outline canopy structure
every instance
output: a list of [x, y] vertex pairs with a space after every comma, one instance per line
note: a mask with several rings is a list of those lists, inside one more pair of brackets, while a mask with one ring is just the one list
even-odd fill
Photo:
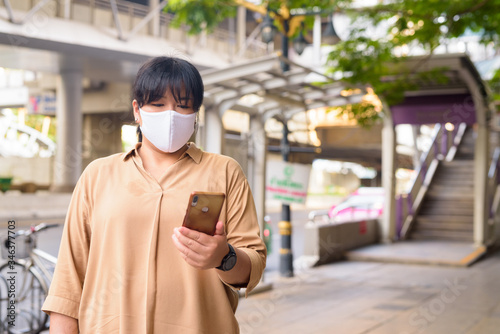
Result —
[[[322, 107], [334, 107], [359, 102], [365, 93], [364, 89], [353, 95], [342, 94], [346, 87], [341, 83], [313, 70], [291, 62], [278, 55], [273, 55], [222, 69], [202, 71], [202, 75], [205, 85], [205, 123], [201, 132], [202, 138], [201, 143], [205, 150], [220, 153], [224, 151], [224, 129], [222, 123], [222, 115], [228, 110], [234, 110], [246, 113], [250, 116], [249, 144], [251, 152], [248, 162], [248, 177], [254, 193], [260, 219], [264, 215], [265, 174], [267, 139], [263, 124], [270, 118], [275, 118], [286, 123], [296, 113]], [[448, 76], [447, 82], [422, 81], [417, 83], [418, 89], [405, 92], [405, 101], [386, 110], [382, 132], [382, 173], [383, 185], [386, 190], [386, 206], [380, 228], [382, 241], [390, 241], [394, 239], [396, 144], [395, 125], [400, 124], [463, 123], [477, 124], [477, 132], [475, 164], [475, 195], [474, 238], [476, 243], [482, 244], [487, 236], [484, 224], [486, 215], [486, 173], [488, 161], [488, 123], [491, 113], [491, 107], [486, 87], [468, 56], [463, 54], [447, 54], [428, 57], [411, 57], [395, 66], [402, 66], [418, 71], [435, 70]], [[290, 63], [290, 71], [283, 73], [279, 67], [281, 60]], [[322, 81], [323, 85], [313, 85], [312, 81]]]
[[414, 80], [419, 89], [405, 92], [405, 100], [397, 105], [391, 107], [391, 113], [394, 124], [421, 124], [448, 123], [457, 124], [461, 123], [485, 125], [491, 116], [491, 111], [487, 88], [483, 82], [479, 73], [469, 57], [464, 54], [445, 54], [422, 57], [413, 57], [401, 63], [401, 67], [415, 72], [434, 71], [438, 70], [445, 80]]
[[[323, 74], [292, 62], [278, 55], [272, 55], [223, 69], [207, 70], [203, 71], [202, 75], [205, 86], [205, 104], [211, 107], [217, 107], [220, 116], [228, 109], [236, 110], [248, 113], [253, 116], [258, 115], [265, 120], [271, 117], [275, 117], [285, 120], [290, 119], [295, 113], [326, 106], [336, 106], [359, 102], [362, 93], [344, 97], [341, 93], [345, 88], [343, 84]], [[247, 103], [241, 98], [254, 93], [262, 98], [256, 103]], [[279, 67], [280, 61], [286, 61], [290, 66], [290, 70], [283, 73]], [[312, 85], [313, 80], [324, 83], [321, 85]]]
[[[201, 130], [201, 144], [206, 151], [218, 153], [224, 153], [224, 129], [222, 123], [222, 116], [228, 109], [246, 113], [250, 116], [249, 143], [248, 177], [253, 191], [260, 221], [263, 221], [264, 214], [267, 138], [264, 128], [265, 121], [273, 117], [286, 123], [294, 114], [312, 109], [329, 106], [336, 106], [359, 102], [364, 92], [360, 92], [349, 96], [344, 96], [340, 93], [345, 89], [342, 83], [336, 82], [330, 78], [309, 68], [296, 64], [278, 55], [271, 55], [241, 64], [237, 64], [224, 69], [206, 70], [201, 72], [205, 87], [205, 96], [204, 100], [205, 114], [204, 126]], [[288, 62], [290, 70], [283, 73], [279, 66], [282, 61]], [[321, 81], [322, 85], [313, 85], [313, 81]]]
[[382, 231], [384, 241], [390, 241], [394, 238], [395, 224], [395, 155], [395, 126], [399, 124], [443, 124], [450, 123], [456, 125], [463, 123], [475, 126], [474, 175], [474, 241], [476, 245], [483, 245], [491, 237], [488, 233], [488, 221], [487, 194], [489, 154], [489, 140], [490, 122], [494, 108], [489, 95], [488, 89], [470, 58], [465, 54], [442, 54], [438, 55], [411, 57], [395, 65], [395, 69], [416, 74], [421, 72], [434, 71], [445, 76], [446, 80], [420, 79], [418, 75], [413, 76], [417, 89], [406, 91], [404, 100], [400, 104], [391, 106], [387, 111], [388, 117], [384, 118], [384, 127], [382, 131], [382, 174], [386, 193]]

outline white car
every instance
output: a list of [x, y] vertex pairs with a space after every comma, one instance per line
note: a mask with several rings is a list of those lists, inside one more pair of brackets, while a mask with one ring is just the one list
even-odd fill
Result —
[[384, 190], [380, 187], [362, 187], [359, 188], [340, 203], [334, 206], [329, 210], [328, 214], [330, 222], [335, 223], [373, 219], [377, 219], [382, 216], [384, 204]]

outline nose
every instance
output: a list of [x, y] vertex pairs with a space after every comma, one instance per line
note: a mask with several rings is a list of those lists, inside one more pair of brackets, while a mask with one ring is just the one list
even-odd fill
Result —
[[170, 102], [165, 103], [164, 108], [166, 110], [173, 110], [175, 111], [176, 110], [176, 106], [177, 104], [174, 100], [173, 102], [169, 101]]

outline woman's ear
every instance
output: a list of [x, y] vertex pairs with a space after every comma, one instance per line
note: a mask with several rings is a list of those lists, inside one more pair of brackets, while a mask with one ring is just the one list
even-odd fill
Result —
[[139, 125], [141, 120], [140, 115], [139, 106], [138, 102], [134, 99], [132, 102], [134, 118], [136, 124], [137, 122]]

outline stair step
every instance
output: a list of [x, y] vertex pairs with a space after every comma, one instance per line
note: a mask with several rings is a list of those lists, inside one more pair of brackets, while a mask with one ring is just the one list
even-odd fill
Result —
[[440, 198], [442, 194], [444, 198], [447, 198], [447, 195], [451, 193], [458, 196], [460, 195], [464, 195], [464, 198], [470, 197], [470, 196], [473, 192], [473, 188], [469, 187], [465, 187], [462, 185], [446, 185], [432, 184], [428, 190], [428, 194], [433, 195], [438, 195]]
[[[454, 177], [456, 173], [457, 174], [462, 175], [473, 175], [474, 169], [475, 168], [444, 168], [446, 169], [441, 169], [437, 170], [435, 175], [438, 176], [443, 176], [441, 177], [447, 176]], [[450, 173], [454, 173], [452, 174], [450, 176]]]
[[450, 187], [446, 187], [442, 185], [438, 185], [433, 183], [432, 182], [429, 188], [428, 193], [428, 194], [439, 195], [437, 196], [443, 195], [443, 198], [447, 198], [446, 195], [451, 194], [458, 195], [462, 195], [460, 194], [466, 195], [465, 198], [468, 195], [472, 195], [473, 191], [474, 188], [472, 187], [463, 186], [459, 185], [450, 185]]
[[439, 166], [438, 171], [439, 172], [445, 170], [465, 171], [475, 170], [474, 169], [474, 165], [473, 163], [469, 164], [468, 162], [475, 162], [472, 160], [462, 160], [467, 162], [467, 164], [465, 165], [460, 164], [454, 165], [443, 165]]
[[433, 182], [432, 182], [430, 186], [430, 188], [436, 187], [457, 188], [465, 188], [469, 190], [467, 191], [473, 191], [474, 189], [474, 185], [472, 181], [458, 180], [437, 180]]
[[441, 165], [442, 167], [455, 166], [472, 166], [474, 165], [474, 161], [459, 161], [453, 160], [451, 161], [442, 161]]
[[[432, 200], [427, 200], [427, 198], [426, 199], [422, 205], [428, 205], [432, 206], [436, 205], [443, 206], [450, 206], [454, 207], [459, 206], [465, 206], [470, 205], [471, 209], [473, 207], [474, 203], [474, 198], [459, 201], [455, 199], [437, 198], [432, 198]], [[430, 195], [428, 198], [430, 199], [431, 197]]]
[[445, 174], [451, 171], [451, 172], [462, 173], [466, 173], [473, 172], [474, 170], [474, 166], [472, 165], [470, 166], [439, 166], [437, 170], [436, 171], [436, 175], [443, 174]]
[[436, 175], [431, 185], [434, 184], [462, 184], [465, 186], [471, 187], [471, 189], [474, 185], [474, 178], [472, 177], [463, 178], [453, 177], [436, 177]]
[[419, 232], [414, 232], [410, 235], [410, 239], [419, 240], [443, 240], [464, 241], [468, 242], [473, 240], [473, 232], [465, 232], [447, 231], [446, 233], [431, 231], [427, 231], [425, 232], [421, 231]]
[[473, 208], [469, 208], [455, 205], [454, 207], [448, 206], [450, 207], [436, 206], [422, 206], [419, 212], [419, 215], [426, 216], [434, 215], [438, 216], [459, 215], [466, 215], [473, 216]]
[[445, 161], [445, 160], [440, 162], [440, 168], [473, 168], [474, 166], [474, 160], [459, 160]]
[[415, 232], [422, 231], [441, 231], [439, 230], [446, 231], [467, 231], [472, 232], [473, 230], [473, 224], [451, 223], [429, 223], [417, 222], [414, 230]]
[[448, 171], [443, 171], [437, 172], [434, 176], [434, 180], [444, 180], [448, 181], [452, 180], [456, 180], [457, 182], [462, 180], [467, 181], [472, 181], [474, 178], [474, 171], [472, 170], [467, 172], [463, 172], [463, 173], [451, 170], [446, 170]]
[[453, 199], [459, 201], [463, 200], [464, 201], [468, 201], [474, 198], [473, 190], [472, 192], [469, 188], [469, 190], [465, 192], [452, 192], [445, 190], [436, 190], [430, 189], [427, 193], [428, 199], [432, 200], [441, 199], [448, 199], [446, 200]]
[[474, 159], [474, 154], [470, 154], [458, 153], [457, 154], [455, 157], [455, 161], [461, 160], [462, 161], [473, 161]]
[[418, 215], [416, 219], [416, 225], [420, 222], [425, 223], [431, 223], [435, 224], [446, 223], [469, 224], [473, 224], [473, 215], [466, 216], [466, 215], [451, 215], [446, 216], [434, 215], [430, 216]]

